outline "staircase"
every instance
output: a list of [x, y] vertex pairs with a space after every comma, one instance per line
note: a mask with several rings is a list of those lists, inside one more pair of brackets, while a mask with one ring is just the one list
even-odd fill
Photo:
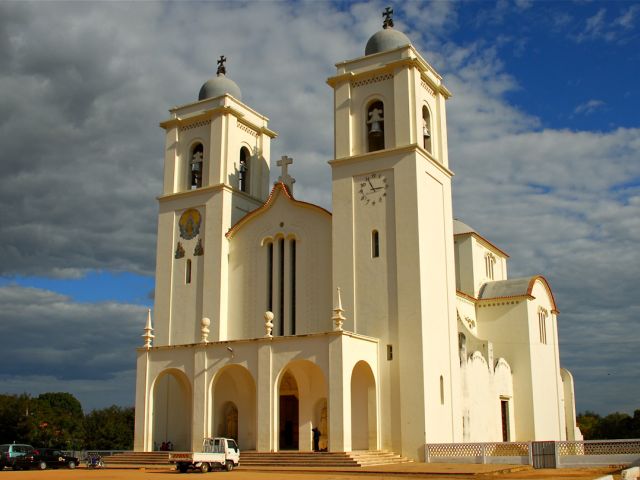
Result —
[[249, 468], [260, 467], [284, 467], [293, 468], [298, 467], [307, 468], [311, 467], [324, 468], [354, 468], [377, 465], [405, 463], [412, 461], [393, 453], [384, 451], [329, 452], [264, 452], [246, 451], [241, 453], [240, 466]]
[[[250, 468], [270, 467], [275, 468], [285, 467], [290, 468], [355, 468], [379, 465], [406, 463], [412, 461], [392, 452], [380, 451], [328, 452], [304, 452], [292, 451], [270, 452], [242, 451], [240, 459], [240, 466]], [[159, 465], [168, 466], [169, 452], [159, 451], [152, 452], [125, 452], [103, 457], [107, 466], [132, 465], [144, 466]]]
[[151, 465], [169, 465], [168, 459], [169, 457], [169, 452], [163, 451], [155, 451], [153, 452], [126, 452], [114, 454], [103, 458], [103, 460], [107, 466], [116, 465], [138, 465], [142, 466]]

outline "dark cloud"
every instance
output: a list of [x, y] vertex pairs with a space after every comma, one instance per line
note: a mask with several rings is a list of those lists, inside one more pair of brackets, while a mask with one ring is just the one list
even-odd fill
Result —
[[[158, 122], [168, 117], [167, 108], [194, 101], [201, 84], [215, 73], [215, 58], [227, 55], [229, 76], [239, 84], [246, 103], [271, 118], [270, 126], [281, 134], [272, 144], [272, 160], [286, 154], [294, 157], [295, 194], [300, 198], [330, 207], [330, 168], [326, 163], [333, 155], [333, 94], [324, 80], [335, 73], [334, 63], [362, 55], [367, 38], [380, 27], [382, 3], [350, 3], [342, 12], [327, 2], [169, 2], [52, 3], [4, 2], [0, 4], [0, 206], [0, 275], [78, 276], [93, 269], [150, 273], [154, 271], [157, 195], [161, 193], [164, 138]], [[454, 213], [510, 254], [511, 277], [542, 273], [551, 281], [561, 313], [559, 317], [562, 363], [575, 373], [579, 409], [628, 408], [628, 402], [613, 402], [614, 394], [598, 394], [604, 371], [612, 390], [625, 389], [633, 399], [640, 393], [638, 386], [625, 383], [636, 367], [628, 358], [628, 339], [639, 339], [633, 327], [639, 314], [634, 285], [640, 284], [638, 242], [640, 238], [640, 131], [629, 128], [603, 133], [542, 130], [540, 121], [508, 103], [508, 94], [521, 87], [502, 61], [498, 49], [485, 39], [457, 45], [447, 33], [457, 30], [457, 4], [437, 1], [429, 11], [414, 1], [398, 9], [398, 25], [442, 74], [455, 96], [448, 101], [450, 164], [454, 172]], [[2, 385], [14, 389], [52, 385], [59, 378], [88, 398], [89, 384], [105, 398], [129, 398], [121, 392], [132, 390], [134, 352], [145, 317], [140, 307], [112, 304], [78, 304], [49, 292], [8, 287], [0, 291], [1, 323], [21, 340], [0, 354], [13, 367], [2, 371]]]

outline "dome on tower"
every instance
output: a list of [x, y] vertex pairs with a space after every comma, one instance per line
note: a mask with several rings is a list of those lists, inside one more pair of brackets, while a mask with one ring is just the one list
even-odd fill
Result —
[[242, 99], [241, 91], [237, 84], [232, 80], [226, 77], [226, 68], [224, 65], [226, 58], [221, 56], [218, 63], [217, 75], [203, 84], [200, 90], [198, 97], [199, 101], [228, 94], [239, 100]]
[[384, 20], [383, 25], [383, 29], [375, 33], [368, 41], [365, 48], [365, 55], [369, 55], [395, 49], [402, 46], [411, 45], [411, 42], [407, 36], [403, 33], [393, 29], [394, 24], [392, 18], [393, 10], [388, 7], [383, 14]]
[[376, 32], [367, 42], [365, 50], [365, 55], [369, 55], [381, 52], [392, 50], [399, 47], [409, 45], [412, 43], [405, 34], [399, 31], [389, 27]]

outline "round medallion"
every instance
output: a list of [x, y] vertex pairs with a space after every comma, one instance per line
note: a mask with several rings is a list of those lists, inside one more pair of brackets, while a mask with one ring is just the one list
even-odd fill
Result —
[[195, 209], [189, 209], [182, 213], [179, 222], [180, 236], [186, 240], [190, 240], [199, 234], [201, 223], [201, 215], [199, 211]]
[[360, 199], [365, 205], [375, 205], [382, 202], [387, 195], [387, 191], [389, 186], [387, 179], [382, 173], [372, 173], [371, 174], [357, 178], [356, 180], [358, 189], [357, 191]]

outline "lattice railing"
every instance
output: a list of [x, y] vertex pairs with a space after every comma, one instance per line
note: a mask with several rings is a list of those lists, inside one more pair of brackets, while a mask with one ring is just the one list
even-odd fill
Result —
[[560, 441], [556, 443], [557, 452], [559, 456], [576, 455], [617, 455], [636, 454], [640, 455], [640, 439], [632, 439], [628, 440], [589, 441], [579, 442]]
[[529, 456], [530, 444], [526, 442], [497, 442], [495, 443], [458, 443], [436, 444], [427, 444], [426, 449], [427, 455], [432, 458], [439, 457], [478, 457], [519, 456]]

